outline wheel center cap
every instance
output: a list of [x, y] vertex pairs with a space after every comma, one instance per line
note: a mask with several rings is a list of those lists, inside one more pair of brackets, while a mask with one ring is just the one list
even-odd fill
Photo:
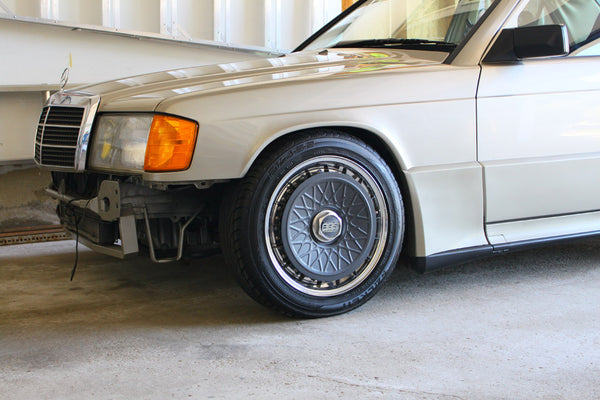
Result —
[[314, 217], [312, 223], [312, 232], [317, 241], [326, 244], [332, 243], [334, 241], [341, 235], [343, 226], [343, 221], [337, 213], [331, 210], [323, 210]]

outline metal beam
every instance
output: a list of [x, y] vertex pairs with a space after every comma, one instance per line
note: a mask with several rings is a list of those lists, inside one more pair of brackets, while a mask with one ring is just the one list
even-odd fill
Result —
[[229, 43], [230, 39], [230, 28], [229, 24], [231, 12], [231, 0], [214, 0], [214, 40], [218, 42]]
[[325, 22], [327, 14], [326, 4], [327, 0], [311, 0], [311, 10], [310, 31], [311, 33], [315, 32], [323, 26]]
[[119, 29], [120, 27], [120, 0], [102, 0], [102, 22], [103, 26]]
[[65, 231], [63, 227], [59, 225], [43, 225], [45, 226], [26, 227], [13, 229], [9, 229], [0, 231], [0, 246], [9, 245], [28, 243], [53, 241], [60, 240], [66, 240], [71, 238], [69, 234]]
[[177, 15], [177, 0], [160, 0], [160, 17], [161, 21], [160, 26], [160, 33], [164, 35], [172, 36], [176, 37], [178, 35], [178, 31], [177, 26], [178, 26]]
[[265, 47], [273, 49], [278, 49], [281, 42], [281, 22], [282, 18], [281, 13], [281, 0], [265, 0], [264, 6], [265, 16]]
[[59, 7], [59, 0], [41, 0], [40, 3], [40, 13], [41, 17], [45, 19], [56, 20], [60, 20]]

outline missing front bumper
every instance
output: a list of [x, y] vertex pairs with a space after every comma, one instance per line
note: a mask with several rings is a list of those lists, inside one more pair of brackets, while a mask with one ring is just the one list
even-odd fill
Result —
[[80, 199], [64, 194], [52, 189], [46, 189], [50, 196], [60, 201], [57, 212], [60, 219], [66, 230], [73, 234], [82, 244], [94, 251], [122, 259], [137, 255], [139, 251], [137, 236], [135, 213], [131, 207], [122, 207], [119, 182], [106, 180], [101, 183], [97, 196], [90, 199]]
[[[122, 259], [138, 254], [141, 247], [148, 252], [151, 260], [158, 263], [177, 261], [183, 258], [185, 248], [207, 244], [212, 247], [209, 236], [206, 232], [206, 216], [200, 220], [199, 216], [206, 208], [206, 201], [195, 188], [178, 191], [165, 192], [117, 181], [105, 180], [100, 183], [98, 193], [95, 197], [85, 199], [77, 198], [52, 189], [47, 189], [48, 194], [59, 201], [57, 212], [66, 230], [74, 234], [81, 243], [95, 251]], [[193, 227], [193, 232], [187, 232]]]

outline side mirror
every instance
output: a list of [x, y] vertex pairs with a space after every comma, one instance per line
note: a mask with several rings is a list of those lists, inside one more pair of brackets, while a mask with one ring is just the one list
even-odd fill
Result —
[[484, 59], [483, 62], [512, 62], [530, 58], [550, 57], [567, 55], [570, 51], [567, 26], [561, 25], [541, 25], [537, 26], [520, 27], [512, 29], [504, 29]]

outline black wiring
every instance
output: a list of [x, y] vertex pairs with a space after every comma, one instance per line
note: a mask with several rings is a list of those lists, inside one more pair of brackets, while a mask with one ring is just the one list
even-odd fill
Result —
[[[82, 210], [82, 217], [78, 220], [74, 212], [73, 216], [75, 220], [75, 230], [76, 238], [75, 255], [75, 259], [70, 278], [72, 282], [78, 265], [78, 255], [79, 233], [79, 225], [84, 222], [85, 217], [85, 213], [92, 199], [90, 199], [86, 202], [85, 206]], [[67, 206], [72, 202], [76, 200], [76, 199], [68, 201]]]

